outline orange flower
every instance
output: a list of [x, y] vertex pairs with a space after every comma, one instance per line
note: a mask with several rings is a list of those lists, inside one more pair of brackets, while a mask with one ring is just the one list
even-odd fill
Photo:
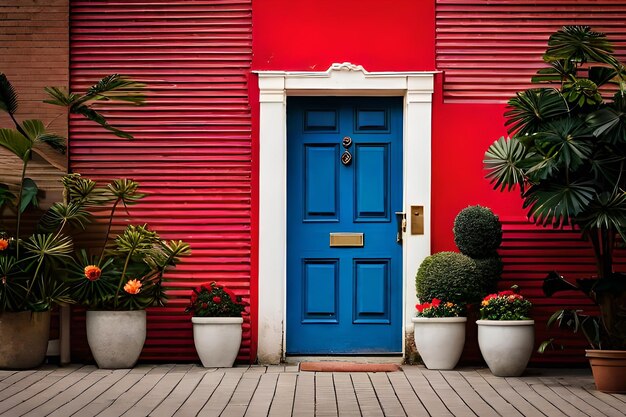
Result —
[[94, 265], [89, 265], [84, 268], [84, 274], [87, 279], [91, 281], [95, 281], [99, 279], [101, 275], [101, 270], [98, 266]]
[[139, 293], [142, 286], [142, 284], [139, 280], [135, 279], [131, 280], [130, 280], [124, 285], [123, 289], [128, 293], [134, 295]]
[[9, 245], [9, 244], [8, 240], [4, 239], [0, 239], [0, 251], [3, 251], [7, 249]]

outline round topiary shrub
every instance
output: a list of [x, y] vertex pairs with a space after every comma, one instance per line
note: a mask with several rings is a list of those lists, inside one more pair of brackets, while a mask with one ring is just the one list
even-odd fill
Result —
[[421, 264], [416, 276], [416, 287], [418, 299], [423, 302], [437, 298], [443, 301], [449, 301], [459, 304], [464, 304], [478, 301], [483, 297], [482, 281], [474, 260], [460, 253], [452, 252], [440, 252], [427, 257]]
[[453, 229], [455, 243], [461, 252], [466, 255], [473, 258], [484, 258], [492, 256], [494, 252], [499, 246], [502, 240], [502, 226], [497, 216], [488, 208], [477, 205], [478, 206], [470, 206], [460, 211], [455, 219]]
[[497, 283], [500, 279], [503, 271], [503, 263], [500, 257], [495, 253], [494, 256], [483, 258], [475, 258], [473, 259], [476, 265], [477, 271], [481, 278], [481, 285], [484, 293], [492, 293], [497, 291]]

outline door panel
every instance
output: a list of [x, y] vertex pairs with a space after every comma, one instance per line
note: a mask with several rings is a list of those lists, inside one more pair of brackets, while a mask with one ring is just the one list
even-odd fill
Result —
[[[305, 98], [288, 98], [287, 263], [287, 354], [330, 354], [397, 353], [402, 351], [402, 307], [401, 246], [396, 241], [396, 220], [392, 213], [402, 210], [402, 98]], [[363, 245], [336, 247], [330, 244], [330, 233], [354, 233], [363, 235]], [[342, 163], [341, 156], [347, 150], [353, 157], [349, 164]], [[348, 136], [352, 143], [348, 146], [342, 141]]]

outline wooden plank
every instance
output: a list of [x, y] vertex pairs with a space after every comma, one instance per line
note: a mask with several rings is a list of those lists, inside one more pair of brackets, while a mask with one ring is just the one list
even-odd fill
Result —
[[259, 383], [260, 379], [263, 374], [256, 371], [252, 371], [244, 374], [240, 380], [232, 396], [228, 402], [224, 410], [220, 415], [224, 417], [242, 417], [244, 416]]
[[530, 387], [527, 383], [525, 378], [504, 378], [507, 383], [511, 386], [514, 391], [538, 408], [544, 414], [549, 417], [568, 417], [564, 413]]
[[269, 413], [269, 417], [279, 417], [291, 415], [292, 413], [296, 388], [296, 383], [298, 379], [298, 375], [294, 373], [285, 373], [279, 375], [274, 396]]
[[523, 379], [532, 389], [552, 404], [569, 417], [583, 417], [588, 415], [572, 404], [573, 397], [570, 393], [570, 398], [564, 400], [558, 393], [562, 387], [557, 383], [553, 382], [549, 383], [549, 385], [544, 384], [539, 378], [527, 378], [529, 377]]
[[[4, 398], [0, 405], [0, 413], [6, 412], [17, 405], [40, 393], [61, 380], [66, 376], [79, 369], [78, 365], [65, 368], [58, 368], [52, 372], [44, 372], [42, 379], [37, 372], [21, 380], [10, 388], [3, 390], [1, 394]], [[7, 399], [6, 395], [10, 395]]]
[[47, 369], [45, 370], [37, 370], [21, 371], [14, 374], [0, 382], [0, 403], [14, 394], [23, 390], [35, 383], [54, 371], [54, 369]]
[[436, 393], [445, 404], [449, 411], [456, 416], [474, 416], [476, 415], [468, 405], [463, 400], [458, 394], [448, 383], [438, 370], [429, 370], [424, 368], [419, 370], [423, 375]]
[[173, 415], [178, 411], [201, 381], [205, 374], [205, 373], [194, 372], [198, 368], [195, 366], [189, 370], [188, 370], [176, 387], [152, 412], [150, 417], [169, 417]]
[[305, 417], [311, 417], [315, 415], [315, 373], [304, 372], [298, 374], [296, 385], [294, 404], [293, 411], [294, 409], [294, 415]]
[[541, 411], [534, 407], [532, 403], [528, 401], [508, 384], [504, 378], [494, 376], [489, 370], [484, 368], [473, 371], [478, 375], [484, 379], [500, 396], [523, 415], [529, 417], [542, 417], [545, 415]]
[[608, 402], [601, 400], [587, 391], [584, 387], [577, 385], [570, 385], [566, 383], [566, 381], [561, 380], [560, 383], [566, 386], [568, 390], [596, 409], [604, 415], [611, 417], [622, 417], [625, 415], [623, 411], [619, 410], [626, 410], [626, 404], [622, 403], [616, 407]]
[[363, 416], [385, 416], [379, 403], [374, 390], [371, 384], [371, 381], [366, 373], [352, 373], [351, 376], [360, 409]]
[[63, 417], [72, 415], [88, 405], [96, 398], [126, 375], [131, 370], [127, 369], [112, 370], [98, 369], [92, 372], [95, 375], [102, 375], [99, 380], [68, 403], [58, 408], [48, 415], [50, 417]]
[[0, 370], [0, 381], [1, 381], [13, 375], [19, 371], [4, 370]]
[[103, 375], [94, 373], [96, 366], [87, 366], [71, 373], [56, 383], [50, 386], [42, 392], [16, 407], [10, 411], [16, 415], [25, 415], [33, 417], [48, 415], [69, 402], [105, 376]]
[[474, 370], [460, 370], [458, 373], [467, 383], [490, 407], [494, 409], [497, 414], [509, 416], [522, 417], [523, 415], [507, 401], [501, 397], [499, 393], [491, 387], [489, 383]]
[[156, 385], [152, 388], [137, 402], [122, 415], [129, 417], [143, 415], [148, 415], [171, 393], [187, 372], [193, 365], [186, 364], [188, 365], [177, 365], [171, 368], [165, 370], [165, 375], [158, 381]]
[[[274, 367], [268, 367], [268, 373], [262, 375], [260, 380], [248, 407], [245, 414], [246, 417], [264, 417], [268, 416], [277, 385], [279, 374], [275, 372], [270, 372], [269, 369]], [[288, 415], [291, 413], [286, 413], [282, 415]], [[291, 406], [289, 406], [289, 411], [291, 411]]]
[[626, 395], [612, 394], [604, 393], [599, 391], [595, 389], [595, 384], [590, 387], [585, 386], [584, 389], [590, 394], [604, 402], [612, 406], [617, 409], [626, 409]]
[[551, 388], [553, 391], [570, 404], [589, 416], [604, 415], [609, 415], [605, 411], [613, 408], [608, 406], [604, 405], [599, 408], [595, 407], [583, 399], [579, 396], [577, 396], [572, 388], [564, 386], [563, 381], [566, 378], [544, 377], [539, 377], [538, 379], [547, 386]]
[[406, 413], [396, 395], [386, 373], [382, 372], [377, 373], [368, 373], [368, 375], [375, 391], [385, 416], [398, 417], [406, 417]]
[[324, 372], [317, 372], [315, 375], [315, 416], [337, 416], [337, 402], [334, 387], [332, 376], [332, 373]]
[[490, 404], [480, 397], [471, 385], [456, 371], [441, 371], [441, 374], [464, 402], [479, 416], [483, 417], [498, 417], [498, 413], [492, 408]]
[[271, 373], [280, 373], [285, 372], [285, 370], [286, 366], [282, 365], [271, 365], [273, 366], [269, 366], [266, 368], [266, 372]]
[[360, 416], [361, 414], [358, 402], [352, 382], [351, 374], [347, 373], [341, 373], [333, 373], [333, 379], [337, 402], [337, 408], [339, 416]]
[[212, 396], [225, 374], [220, 372], [207, 372], [201, 375], [203, 375], [202, 379], [182, 405], [174, 415], [178, 417], [195, 416], [202, 408]]
[[419, 417], [428, 415], [426, 409], [411, 387], [404, 372], [392, 372], [387, 374], [387, 376], [407, 416], [412, 417]]
[[428, 413], [432, 416], [436, 416], [447, 417], [452, 415], [442, 400], [426, 379], [417, 366], [404, 366], [403, 368], [404, 374], [406, 378], [418, 399], [422, 402]]
[[216, 416], [221, 414], [229, 403], [243, 374], [239, 372], [229, 372], [225, 369], [224, 377], [221, 380], [219, 384], [209, 399], [200, 411], [199, 415]]
[[131, 387], [119, 396], [110, 406], [103, 410], [99, 416], [104, 417], [119, 417], [139, 401], [166, 375], [168, 371], [173, 365], [166, 366], [161, 366], [153, 368]]
[[138, 366], [126, 373], [121, 379], [117, 381], [104, 391], [86, 406], [76, 412], [73, 416], [80, 417], [91, 417], [96, 415], [108, 407], [115, 402], [117, 398], [133, 387], [135, 384], [139, 383], [144, 376], [154, 369], [154, 366]]

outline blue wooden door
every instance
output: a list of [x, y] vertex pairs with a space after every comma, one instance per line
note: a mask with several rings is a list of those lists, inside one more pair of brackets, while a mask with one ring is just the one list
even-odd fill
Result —
[[402, 258], [401, 243], [397, 242], [397, 223], [395, 212], [402, 210], [402, 98], [313, 98], [295, 97], [288, 99], [287, 220], [287, 354], [352, 354], [397, 353], [402, 351]]

